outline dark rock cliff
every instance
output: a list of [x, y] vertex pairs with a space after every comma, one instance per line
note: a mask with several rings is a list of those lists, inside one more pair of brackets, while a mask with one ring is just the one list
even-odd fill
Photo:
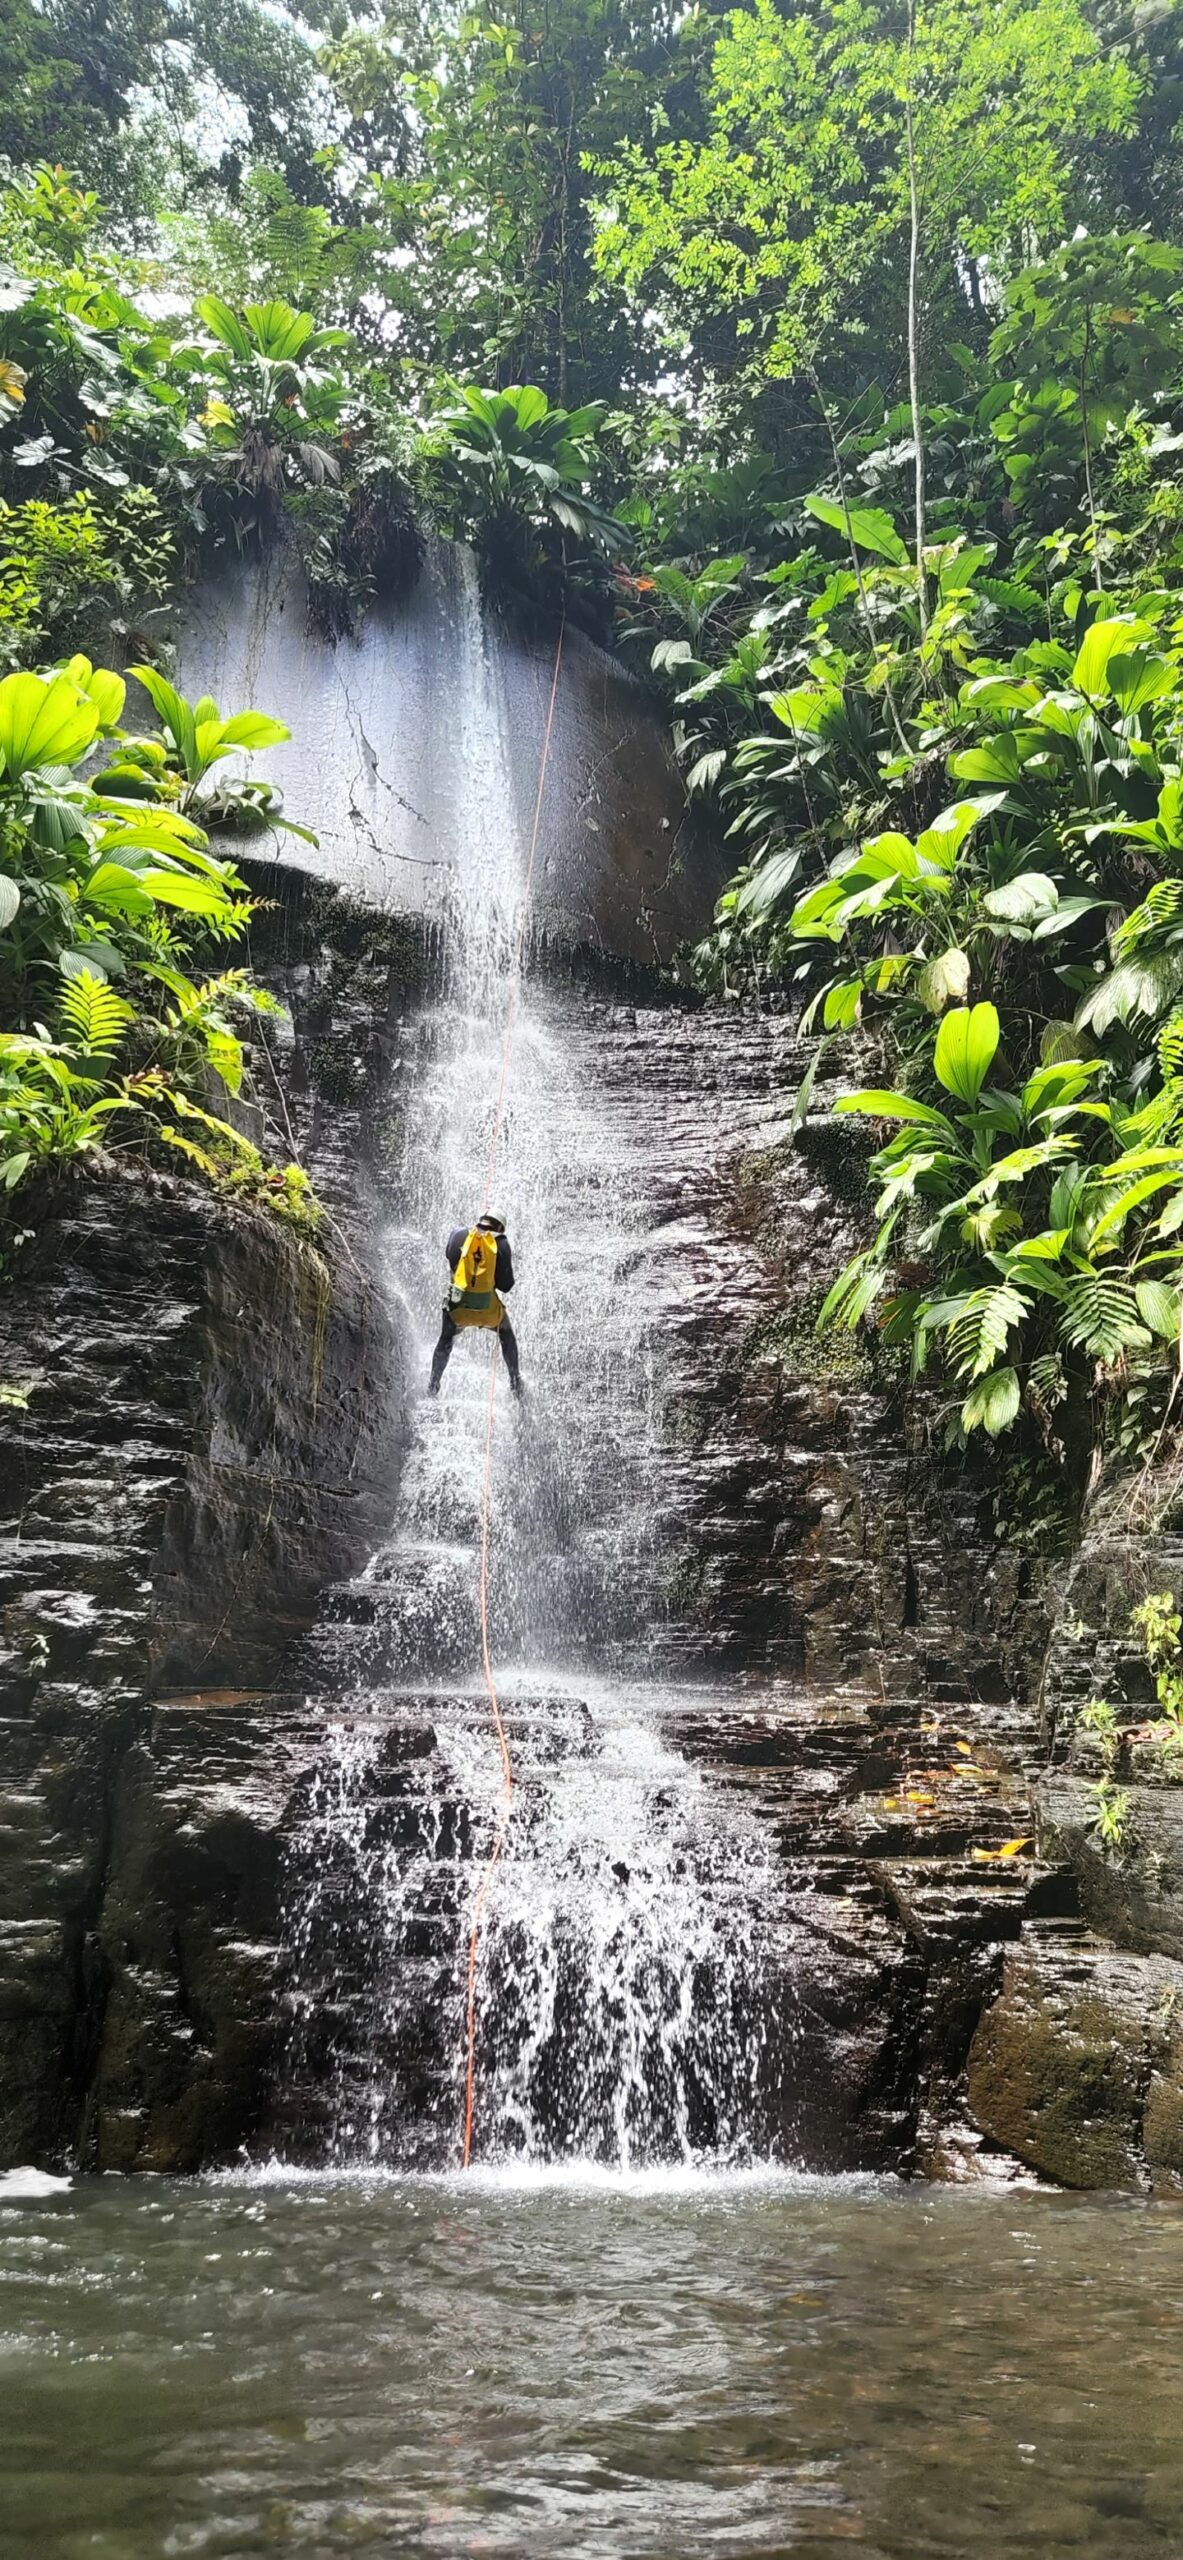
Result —
[[[646, 1203], [644, 1250], [661, 1385], [663, 1648], [685, 1681], [669, 1739], [767, 1827], [781, 1880], [768, 1982], [781, 2140], [805, 2160], [965, 2174], [1005, 2155], [1070, 2184], [1139, 2184], [1183, 2173], [1183, 1869], [1170, 1768], [1136, 1772], [1137, 1818], [1127, 1855], [1102, 1859], [1090, 1823], [1088, 1742], [1071, 1728], [1070, 1701], [1144, 1679], [1127, 1633], [1130, 1596], [1179, 1584], [1180, 1554], [1107, 1515], [1053, 1594], [1056, 1635], [1031, 1549], [1002, 1531], [998, 1489], [935, 1450], [924, 1401], [860, 1344], [818, 1346], [815, 1311], [866, 1210], [857, 1135], [813, 1121], [790, 1134], [791, 1099], [805, 1059], [778, 1015], [610, 998], [590, 984], [578, 996], [602, 1113], [621, 1117]], [[28, 1405], [10, 1409], [0, 1600], [6, 1679], [0, 1738], [0, 2159], [190, 2168], [272, 2140], [316, 2152], [343, 2043], [368, 2015], [368, 1938], [355, 1913], [311, 1972], [319, 1987], [293, 2064], [289, 1844], [317, 1771], [330, 1644], [300, 1646], [329, 1585], [329, 1633], [395, 1499], [404, 1386], [398, 1331], [379, 1286], [383, 1203], [398, 1183], [400, 1078], [426, 964], [421, 938], [289, 879], [257, 932], [256, 963], [293, 1005], [256, 1063], [273, 1135], [296, 1142], [335, 1218], [327, 1270], [291, 1235], [174, 1182], [70, 1181], [41, 1211], [8, 1298], [4, 1374]], [[374, 1818], [409, 1838], [433, 1709], [419, 1696], [392, 1731]], [[438, 1982], [437, 1912], [424, 1922], [424, 1983]]]
[[[1183, 1591], [1183, 1536], [1177, 1456], [1159, 1449], [1157, 1462], [1106, 1489], [1054, 1596], [1053, 1632], [1039, 1682], [1040, 1750], [1032, 1801], [1043, 1854], [1058, 1863], [1075, 1896], [1076, 1920], [1052, 1933], [1028, 1928], [1005, 1969], [1000, 1996], [981, 2022], [970, 2057], [969, 2092], [979, 2122], [1031, 2167], [1067, 2185], [1175, 2188], [1183, 2177], [1183, 1762], [1168, 1728], [1160, 1725], [1144, 1651], [1131, 1628], [1131, 1610], [1150, 1593]], [[1103, 1781], [1122, 1801], [1121, 1833], [1110, 1846], [1099, 1837], [1097, 1787]], [[1093, 1699], [1112, 1709], [1120, 1737], [1112, 1766], [1102, 1734], [1081, 1716]]]
[[[323, 1253], [262, 1212], [235, 1209], [168, 1175], [71, 1174], [19, 1205], [24, 1232], [3, 1306], [4, 1462], [0, 1550], [0, 2160], [197, 2163], [223, 2153], [258, 2106], [270, 2017], [259, 1995], [255, 1927], [275, 1905], [276, 1825], [237, 1792], [218, 1755], [218, 1710], [267, 1685], [325, 1584], [358, 1566], [388, 1513], [400, 1456], [401, 1354], [391, 1312], [370, 1270], [358, 1120], [371, 1078], [382, 1079], [387, 1028], [405, 997], [408, 958], [369, 932], [359, 954], [340, 915], [335, 949], [325, 946], [318, 911], [296, 905], [284, 921], [289, 956], [261, 954], [293, 999], [276, 1111], [300, 1130], [324, 1197], [342, 1213]], [[356, 1091], [324, 1096], [344, 1057]], [[167, 1694], [184, 1689], [194, 1704], [172, 1713]]]

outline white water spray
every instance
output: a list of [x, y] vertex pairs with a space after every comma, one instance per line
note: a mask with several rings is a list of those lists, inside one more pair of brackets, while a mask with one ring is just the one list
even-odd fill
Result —
[[[460, 649], [448, 703], [464, 810], [441, 1000], [422, 1017], [408, 1092], [402, 1212], [389, 1252], [425, 1383], [446, 1278], [442, 1238], [486, 1209], [507, 1221], [520, 1280], [512, 1304], [527, 1394], [519, 1407], [499, 1379], [491, 1490], [490, 1609], [493, 1648], [516, 1774], [511, 1830], [487, 1903], [478, 1980], [477, 2152], [485, 2158], [589, 2158], [624, 2167], [666, 2160], [749, 2157], [759, 2141], [759, 1919], [769, 1867], [764, 1843], [662, 1736], [677, 1702], [659, 1684], [661, 1606], [651, 1529], [658, 1485], [656, 1349], [647, 1323], [646, 1208], [619, 1120], [598, 1107], [593, 1009], [577, 994], [526, 983], [515, 1029], [493, 1199], [479, 1200], [502, 1061], [510, 964], [526, 867], [523, 814], [513, 806], [504, 712], [471, 562], [458, 557]], [[439, 1399], [418, 1406], [392, 1536], [355, 1589], [335, 1658], [349, 1691], [328, 1713], [325, 1753], [300, 1846], [301, 1969], [311, 1978], [316, 1949], [363, 1982], [337, 2037], [333, 2151], [338, 2158], [441, 2160], [454, 2142], [463, 2076], [463, 1974], [472, 1894], [496, 1811], [501, 1763], [479, 1682], [478, 1555], [490, 1336], [468, 1333], [457, 1342]]]

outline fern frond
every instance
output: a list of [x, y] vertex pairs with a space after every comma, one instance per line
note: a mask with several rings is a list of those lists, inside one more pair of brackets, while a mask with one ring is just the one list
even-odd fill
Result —
[[1151, 936], [1164, 931], [1183, 922], [1183, 879], [1167, 879], [1153, 884], [1143, 902], [1128, 915], [1121, 925], [1115, 938], [1115, 947], [1123, 955]]
[[992, 1367], [1006, 1349], [1011, 1334], [1022, 1322], [1029, 1311], [1028, 1301], [1009, 1285], [985, 1288], [971, 1292], [946, 1330], [947, 1354], [956, 1375], [964, 1381], [974, 1381]]
[[1132, 1285], [1118, 1274], [1093, 1273], [1078, 1276], [1071, 1285], [1060, 1315], [1060, 1328], [1068, 1343], [1109, 1365], [1126, 1350], [1147, 1343], [1150, 1338], [1143, 1325]]
[[85, 969], [68, 980], [60, 1004], [61, 1021], [78, 1049], [93, 1054], [109, 1055], [118, 1047], [127, 1027], [134, 1018], [134, 1007], [115, 993], [105, 978]]
[[212, 1182], [221, 1182], [225, 1177], [225, 1167], [219, 1164], [211, 1154], [174, 1127], [166, 1125], [161, 1127], [158, 1134], [162, 1140], [185, 1154], [190, 1160], [194, 1161]]
[[1172, 1081], [1183, 1076], [1183, 1012], [1174, 1014], [1158, 1033], [1158, 1053], [1160, 1068], [1164, 1078]]

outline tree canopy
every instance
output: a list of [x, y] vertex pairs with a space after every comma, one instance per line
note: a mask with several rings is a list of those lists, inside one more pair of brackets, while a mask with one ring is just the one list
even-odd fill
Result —
[[[243, 973], [206, 967], [201, 944], [238, 931], [247, 887], [203, 838], [281, 820], [262, 786], [204, 787], [204, 746], [271, 716], [173, 700], [153, 638], [162, 601], [226, 550], [291, 549], [317, 631], [344, 646], [374, 597], [414, 578], [427, 526], [472, 543], [492, 602], [541, 622], [564, 610], [628, 657], [665, 712], [691, 795], [734, 852], [735, 875], [683, 978], [719, 997], [775, 991], [818, 1045], [793, 1117], [806, 1118], [829, 1045], [873, 1025], [896, 1080], [847, 1098], [878, 1135], [870, 1236], [820, 1312], [940, 1379], [953, 1434], [1028, 1428], [1070, 1473], [1094, 1430], [1158, 1430], [1178, 1390], [1183, 1291], [1183, 21], [1178, 0], [748, 0], [738, 9], [607, 0], [479, 0], [463, 17], [423, 0], [364, 17], [331, 0], [291, 13], [264, 0], [8, 0], [0, 15], [0, 718], [51, 688], [67, 742], [93, 718], [138, 821], [31, 767], [3, 771], [0, 979], [10, 1027], [0, 1069], [15, 1184], [47, 1153], [111, 1142], [168, 1147], [209, 1179], [266, 1189], [273, 1176], [236, 1156], [207, 1080], [245, 1074]], [[114, 659], [144, 667], [161, 734], [125, 729]]]

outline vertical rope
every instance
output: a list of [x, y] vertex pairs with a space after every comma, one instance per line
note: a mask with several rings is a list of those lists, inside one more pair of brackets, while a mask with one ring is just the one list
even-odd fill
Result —
[[[481, 1515], [479, 1602], [483, 1678], [501, 1756], [502, 1782], [496, 1825], [473, 1904], [468, 1953], [466, 2001], [466, 2060], [462, 2166], [470, 2166], [475, 2102], [475, 2041], [477, 1985], [482, 1926], [492, 1879], [502, 1856], [512, 1808], [514, 1774], [492, 1663], [489, 1609], [489, 1564], [492, 1462], [498, 1369], [496, 1340], [490, 1343], [489, 1388], [487, 1401]], [[565, 617], [559, 628], [543, 741], [528, 858], [510, 965], [510, 988], [501, 1064], [485, 1172], [483, 1206], [489, 1206], [505, 1109], [511, 1051], [516, 1027], [533, 881], [565, 636]]]

